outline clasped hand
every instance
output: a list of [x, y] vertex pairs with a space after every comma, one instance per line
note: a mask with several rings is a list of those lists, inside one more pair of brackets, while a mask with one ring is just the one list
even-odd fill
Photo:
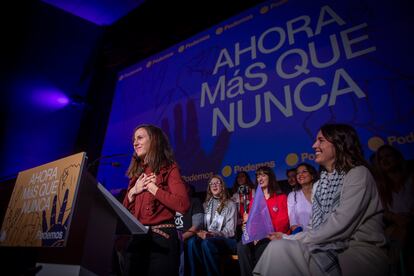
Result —
[[201, 239], [205, 239], [209, 237], [213, 237], [214, 235], [213, 233], [208, 231], [203, 230], [199, 230], [201, 231], [197, 232], [197, 236], [201, 238]]
[[153, 173], [147, 175], [143, 172], [136, 181], [135, 184], [130, 190], [128, 194], [130, 201], [131, 201], [133, 196], [139, 194], [144, 191], [148, 191], [152, 194], [155, 195], [155, 194], [158, 189], [156, 185], [156, 175]]
[[273, 232], [271, 233], [266, 237], [271, 240], [275, 240], [275, 239], [279, 240], [283, 238], [283, 233], [281, 232]]

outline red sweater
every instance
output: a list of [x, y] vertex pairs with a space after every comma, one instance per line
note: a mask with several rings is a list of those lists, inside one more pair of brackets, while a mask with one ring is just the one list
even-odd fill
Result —
[[[172, 165], [161, 169], [159, 174], [156, 177], [156, 184], [159, 188], [154, 196], [149, 191], [144, 191], [134, 196], [131, 202], [128, 201], [128, 192], [135, 184], [137, 177], [131, 178], [128, 187], [128, 191], [124, 199], [123, 204], [139, 221], [145, 225], [156, 225], [172, 219], [174, 218], [176, 211], [183, 214], [190, 208], [190, 201], [187, 193], [185, 184], [182, 180], [179, 170], [175, 163]], [[144, 172], [149, 175], [152, 171], [147, 167]]]
[[[287, 201], [287, 196], [284, 194], [275, 194], [270, 197], [266, 201], [274, 229], [277, 232], [287, 233], [289, 231], [290, 227], [288, 214]], [[254, 197], [250, 204], [249, 211], [253, 203]]]

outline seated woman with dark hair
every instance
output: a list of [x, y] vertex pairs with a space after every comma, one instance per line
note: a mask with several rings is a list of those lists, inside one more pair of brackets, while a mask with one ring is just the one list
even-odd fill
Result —
[[414, 211], [414, 174], [407, 169], [403, 155], [395, 148], [389, 145], [383, 145], [376, 151], [376, 163], [379, 175], [378, 180], [380, 193], [385, 209], [385, 218], [391, 222], [394, 218], [396, 224], [399, 219], [404, 220], [403, 217], [407, 218], [412, 216]]
[[350, 126], [342, 124], [328, 124], [321, 127], [313, 147], [316, 156], [315, 161], [323, 168], [319, 180], [315, 185], [312, 206], [311, 229], [294, 235], [286, 236], [279, 240], [273, 240], [268, 246], [254, 269], [253, 275], [386, 275], [388, 271], [388, 259], [384, 251], [385, 239], [382, 222], [383, 210], [374, 180], [366, 165], [359, 140], [356, 131]]
[[298, 184], [298, 188], [290, 193], [289, 192], [288, 199], [288, 210], [289, 216], [290, 226], [292, 233], [299, 232], [303, 230], [306, 231], [309, 223], [311, 214], [312, 206], [312, 191], [313, 185], [318, 179], [318, 174], [315, 168], [311, 165], [307, 163], [302, 163], [297, 166], [296, 171], [296, 176]]
[[386, 226], [385, 232], [390, 245], [389, 255], [391, 259], [393, 273], [400, 274], [404, 274], [403, 267], [399, 264], [404, 263], [408, 264], [409, 274], [414, 272], [414, 265], [411, 263], [414, 258], [412, 251], [414, 241], [410, 234], [413, 227], [414, 207], [414, 175], [407, 167], [406, 161], [401, 153], [395, 148], [389, 145], [383, 145], [377, 151], [375, 157], [375, 161], [377, 172], [377, 182], [382, 200], [385, 209], [384, 218]]
[[[287, 233], [289, 229], [289, 221], [287, 207], [287, 197], [281, 190], [277, 182], [276, 177], [272, 169], [266, 165], [257, 169], [256, 174], [256, 179], [258, 187], [263, 191], [264, 199], [266, 202], [273, 228], [280, 233]], [[270, 241], [275, 238], [276, 233], [269, 233], [268, 237], [263, 239], [245, 244], [240, 241], [237, 245], [237, 251], [239, 258], [239, 262], [241, 275], [252, 275], [252, 271], [254, 266], [259, 259], [264, 250]], [[244, 223], [246, 223], [249, 215], [245, 214], [244, 219]], [[252, 205], [254, 200], [260, 200], [256, 197], [250, 204]], [[263, 194], [256, 193], [257, 197]], [[251, 214], [252, 217], [255, 214]]]

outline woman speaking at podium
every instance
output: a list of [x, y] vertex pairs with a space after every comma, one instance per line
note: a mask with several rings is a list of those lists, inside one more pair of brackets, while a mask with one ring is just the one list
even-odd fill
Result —
[[135, 128], [133, 135], [133, 142], [134, 152], [127, 173], [129, 180], [128, 188], [123, 204], [140, 222], [149, 227], [148, 234], [135, 236], [130, 241], [126, 250], [125, 269], [124, 274], [129, 275], [178, 275], [180, 250], [180, 244], [174, 222], [174, 216], [176, 212], [185, 213], [190, 205], [185, 185], [173, 157], [173, 152], [166, 136], [161, 129], [152, 125], [141, 125]]

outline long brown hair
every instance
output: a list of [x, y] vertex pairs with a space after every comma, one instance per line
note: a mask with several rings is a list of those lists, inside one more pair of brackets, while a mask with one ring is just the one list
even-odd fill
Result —
[[215, 175], [211, 176], [208, 182], [208, 186], [206, 194], [206, 198], [205, 203], [207, 204], [209, 201], [213, 196], [212, 192], [211, 191], [210, 184], [213, 178], [219, 179], [222, 190], [221, 194], [219, 196], [220, 203], [217, 209], [217, 212], [220, 213], [222, 213], [221, 212], [225, 206], [227, 201], [230, 197], [225, 183], [222, 177], [218, 175]]
[[246, 179], [246, 181], [245, 185], [247, 185], [250, 189], [254, 189], [255, 187], [254, 183], [251, 180], [249, 174], [245, 171], [241, 171], [239, 172], [238, 172], [234, 181], [232, 189], [232, 194], [237, 193], [240, 186], [239, 182], [238, 184], [238, 179], [239, 175], [244, 175]]
[[395, 166], [393, 169], [403, 176], [405, 180], [410, 177], [409, 172], [406, 167], [406, 162], [401, 152], [391, 145], [385, 144], [378, 148], [375, 154], [375, 160], [376, 177], [378, 188], [379, 193], [382, 200], [383, 206], [387, 209], [393, 205], [393, 199], [392, 195], [396, 185], [400, 184], [404, 185], [404, 183], [396, 183], [383, 169], [381, 163], [382, 163], [381, 156], [384, 151], [388, 151], [392, 154], [395, 159]]
[[259, 189], [260, 187], [260, 186], [257, 181], [257, 176], [260, 174], [265, 174], [267, 175], [269, 179], [268, 188], [268, 192], [270, 196], [273, 196], [273, 194], [282, 194], [282, 191], [277, 181], [276, 176], [274, 172], [270, 167], [266, 166], [261, 166], [263, 167], [259, 167], [256, 171], [256, 184]]
[[128, 169], [126, 175], [130, 178], [139, 176], [143, 171], [143, 163], [147, 164], [151, 168], [153, 172], [158, 173], [162, 167], [171, 165], [174, 163], [174, 159], [173, 152], [168, 139], [164, 132], [159, 128], [153, 125], [144, 124], [136, 127], [133, 132], [132, 139], [132, 143], [134, 143], [135, 133], [138, 129], [142, 128], [146, 130], [148, 134], [150, 140], [150, 144], [148, 152], [145, 157], [145, 161], [140, 159], [135, 151], [133, 155]]
[[336, 157], [334, 163], [334, 168], [338, 171], [343, 171], [346, 173], [354, 167], [362, 165], [368, 168], [369, 167], [367, 163], [364, 158], [363, 153], [362, 147], [357, 134], [355, 130], [352, 126], [345, 124], [324, 124], [320, 129], [323, 135], [329, 142], [333, 144], [335, 151]]

